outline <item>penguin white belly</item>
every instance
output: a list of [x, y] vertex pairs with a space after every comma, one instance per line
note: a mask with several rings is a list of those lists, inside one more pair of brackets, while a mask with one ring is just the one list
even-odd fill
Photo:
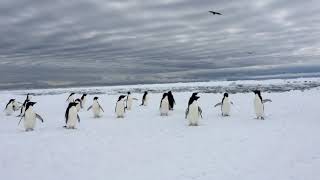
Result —
[[34, 129], [36, 122], [36, 115], [30, 108], [25, 112], [24, 121], [24, 128], [27, 130], [31, 129], [32, 130]]
[[101, 110], [99, 104], [97, 103], [93, 103], [92, 107], [92, 111], [95, 118], [100, 117]]
[[125, 106], [123, 101], [119, 101], [118, 103], [117, 101], [116, 108], [116, 114], [118, 118], [120, 117], [124, 117], [125, 110]]
[[81, 106], [79, 102], [76, 106], [77, 111], [79, 112], [81, 110]]
[[133, 99], [129, 96], [127, 100], [127, 109], [130, 110], [131, 110], [132, 106]]
[[82, 107], [85, 108], [86, 100], [86, 99], [85, 97], [82, 101]]
[[67, 125], [68, 128], [75, 128], [76, 125], [78, 120], [77, 117], [77, 111], [76, 106], [75, 108], [74, 106], [70, 108], [69, 111]]
[[143, 105], [146, 106], [148, 105], [148, 96], [146, 96], [144, 100], [144, 101]]
[[188, 120], [190, 125], [198, 125], [198, 121], [200, 117], [199, 109], [197, 103], [193, 103], [189, 106], [189, 110], [187, 116], [187, 120]]
[[14, 112], [12, 103], [10, 104], [9, 104], [5, 110], [7, 116], [12, 115], [13, 111]]
[[162, 116], [166, 115], [164, 116], [168, 116], [169, 108], [169, 102], [167, 98], [166, 98], [162, 100], [160, 110], [160, 115]]
[[255, 98], [254, 103], [254, 107], [257, 118], [263, 118], [264, 116], [264, 105], [259, 98]]
[[231, 110], [230, 102], [225, 100], [222, 104], [221, 111], [222, 111], [222, 115], [225, 116], [229, 116], [230, 114], [230, 108]]

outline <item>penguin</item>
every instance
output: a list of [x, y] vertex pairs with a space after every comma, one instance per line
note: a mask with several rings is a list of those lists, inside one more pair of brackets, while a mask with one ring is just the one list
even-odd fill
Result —
[[80, 118], [78, 114], [77, 107], [76, 109], [77, 103], [73, 102], [70, 102], [68, 106], [65, 113], [65, 118], [66, 122], [65, 120], [66, 125], [64, 127], [68, 129], [75, 129], [78, 121], [80, 124]]
[[29, 100], [28, 96], [22, 105], [20, 109], [20, 114], [16, 117], [22, 117], [24, 115], [27, 103], [30, 102], [30, 98]]
[[13, 115], [11, 114], [13, 113], [15, 108], [14, 109], [15, 105], [15, 99], [10, 99], [6, 106], [4, 110], [7, 116]]
[[148, 91], [145, 91], [142, 98], [142, 104], [139, 106], [147, 106], [148, 102]]
[[222, 116], [230, 116], [231, 103], [232, 104], [234, 103], [230, 101], [229, 100], [229, 95], [228, 93], [224, 93], [224, 95], [221, 102], [216, 104], [214, 107], [216, 107], [221, 106], [221, 110]]
[[163, 116], [168, 116], [169, 108], [170, 108], [169, 103], [168, 93], [164, 93], [161, 100], [160, 105], [160, 115]]
[[75, 93], [71, 93], [68, 97], [66, 101], [69, 103], [74, 102], [74, 97]]
[[80, 97], [82, 98], [80, 98], [82, 103], [82, 107], [85, 107], [86, 102], [86, 98], [87, 94], [85, 93]]
[[[14, 111], [18, 111], [22, 106], [22, 103], [15, 100], [14, 99], [13, 105], [13, 109]], [[19, 104], [20, 104], [20, 105], [19, 106]]]
[[117, 118], [124, 118], [125, 108], [126, 110], [124, 99], [126, 96], [124, 95], [120, 95], [116, 103], [115, 110], [115, 111]]
[[254, 103], [254, 108], [257, 119], [265, 120], [264, 119], [264, 103], [269, 102], [273, 102], [269, 99], [267, 99], [263, 100], [261, 95], [261, 91], [257, 90], [256, 90], [252, 92], [256, 93], [255, 94]]
[[126, 107], [127, 110], [131, 110], [132, 107], [133, 99], [131, 96], [131, 92], [127, 92]]
[[102, 116], [100, 114], [102, 110], [103, 113], [104, 112], [103, 108], [101, 106], [98, 101], [98, 97], [94, 97], [93, 102], [93, 103], [87, 110], [88, 112], [91, 108], [94, 116], [94, 118], [98, 118]]
[[38, 114], [34, 112], [33, 107], [36, 103], [37, 102], [27, 102], [26, 104], [25, 111], [23, 115], [20, 120], [18, 126], [23, 118], [24, 118], [24, 125], [25, 131], [33, 131], [36, 124], [36, 119], [38, 119], [43, 123], [44, 121], [42, 117]]
[[73, 102], [77, 103], [76, 108], [78, 112], [82, 109], [83, 105], [82, 107], [82, 103], [81, 99], [77, 98], [79, 99], [77, 99]]
[[175, 103], [176, 105], [175, 100], [171, 91], [170, 90], [167, 94], [168, 96], [169, 106], [169, 110], [172, 111], [174, 107]]
[[188, 104], [188, 106], [185, 113], [185, 117], [189, 122], [189, 126], [198, 126], [198, 122], [200, 117], [202, 118], [202, 110], [198, 104], [197, 100], [201, 97], [194, 95], [192, 95]]

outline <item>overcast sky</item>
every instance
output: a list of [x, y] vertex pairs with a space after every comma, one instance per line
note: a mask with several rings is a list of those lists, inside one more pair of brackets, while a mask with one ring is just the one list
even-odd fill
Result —
[[[320, 71], [320, 0], [167, 0], [13, 0], [0, 0], [0, 88], [41, 87], [87, 85], [151, 83], [185, 81], [201, 81], [221, 79], [285, 77], [300, 75], [319, 75]], [[218, 11], [224, 15], [211, 15], [208, 10]]]

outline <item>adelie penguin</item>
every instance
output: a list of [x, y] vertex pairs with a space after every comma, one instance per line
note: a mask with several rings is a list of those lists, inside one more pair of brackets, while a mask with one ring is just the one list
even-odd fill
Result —
[[176, 105], [175, 100], [171, 91], [169, 91], [168, 94], [169, 107], [169, 111], [170, 109], [172, 111], [174, 108], [175, 103]]
[[163, 116], [168, 116], [170, 105], [169, 107], [169, 102], [168, 93], [164, 93], [160, 102], [160, 115]]
[[145, 91], [142, 98], [142, 102], [140, 106], [147, 106], [148, 102], [148, 91]]
[[94, 97], [93, 102], [93, 103], [87, 110], [88, 112], [91, 108], [94, 116], [94, 118], [98, 118], [101, 117], [101, 111], [104, 112], [103, 108], [101, 106], [98, 101], [98, 97]]
[[65, 113], [65, 118], [66, 122], [65, 120], [66, 126], [65, 124], [64, 128], [71, 129], [75, 129], [77, 125], [77, 123], [80, 123], [80, 118], [78, 114], [77, 107], [76, 109], [77, 103], [73, 102], [70, 102], [68, 106]]
[[6, 106], [4, 110], [7, 116], [13, 115], [12, 114], [15, 110], [15, 106], [17, 105], [15, 101], [15, 99], [10, 99]]
[[127, 110], [131, 110], [133, 101], [133, 99], [131, 95], [131, 92], [127, 92], [126, 107]]
[[189, 122], [189, 126], [197, 126], [200, 124], [198, 123], [201, 116], [202, 119], [202, 110], [198, 104], [198, 102], [197, 100], [201, 97], [194, 95], [192, 95], [189, 101], [188, 106], [186, 110], [185, 117]]
[[228, 93], [224, 93], [224, 95], [221, 102], [216, 104], [214, 107], [216, 107], [221, 106], [221, 110], [222, 116], [230, 116], [231, 104], [232, 104], [234, 103], [229, 100], [229, 95]]
[[81, 96], [80, 100], [81, 98], [82, 106], [85, 107], [86, 102], [86, 98], [87, 94], [85, 93]]
[[256, 90], [252, 92], [256, 93], [255, 94], [254, 103], [254, 108], [257, 119], [265, 120], [264, 119], [264, 103], [269, 102], [273, 102], [269, 99], [267, 99], [263, 100], [261, 95], [261, 91], [257, 90]]
[[71, 93], [68, 97], [66, 101], [69, 103], [74, 102], [75, 96], [74, 98], [75, 94], [76, 93]]
[[120, 95], [116, 103], [115, 110], [115, 111], [117, 118], [124, 118], [125, 111], [126, 107], [125, 104], [124, 100], [125, 102], [125, 97], [126, 97], [125, 95], [121, 95], [121, 97]]
[[36, 123], [36, 119], [38, 119], [43, 123], [44, 121], [42, 117], [38, 114], [34, 112], [33, 107], [36, 103], [37, 102], [27, 102], [24, 114], [20, 120], [18, 124], [18, 126], [23, 118], [24, 120], [24, 125], [25, 131], [33, 131], [35, 127]]
[[78, 112], [82, 109], [83, 105], [82, 107], [82, 103], [81, 99], [77, 98], [79, 99], [77, 99], [73, 102], [77, 103], [76, 108]]

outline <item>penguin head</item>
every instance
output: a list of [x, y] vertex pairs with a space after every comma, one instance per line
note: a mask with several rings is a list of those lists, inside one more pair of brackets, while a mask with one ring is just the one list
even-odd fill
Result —
[[199, 92], [195, 92], [191, 95], [193, 96], [197, 96]]
[[188, 106], [190, 106], [193, 102], [198, 100], [200, 97], [198, 96], [192, 96], [190, 99]]
[[120, 101], [126, 97], [125, 95], [120, 95], [118, 99], [118, 101]]
[[70, 102], [68, 106], [68, 108], [73, 107], [71, 106], [75, 106], [79, 103], [74, 102]]
[[261, 95], [261, 91], [259, 90], [254, 90], [253, 92], [257, 95]]
[[69, 97], [74, 95], [76, 93], [71, 92], [73, 93], [70, 93]]
[[127, 94], [130, 95], [131, 93], [132, 92], [128, 91]]
[[9, 103], [13, 102], [12, 103], [16, 100], [14, 99], [10, 99], [9, 102]]
[[168, 91], [168, 95], [172, 95], [172, 91]]
[[94, 97], [93, 100], [98, 100], [98, 97]]
[[163, 93], [162, 100], [169, 95], [168, 94], [168, 93]]
[[148, 94], [148, 91], [145, 91], [144, 94]]
[[224, 93], [224, 97], [228, 97], [230, 95], [228, 93]]
[[80, 100], [79, 98], [75, 100], [75, 103], [80, 104], [81, 109], [82, 107], [82, 103], [81, 98]]
[[26, 106], [26, 110], [28, 110], [30, 106], [34, 106], [32, 105], [36, 104], [36, 102], [27, 102]]

